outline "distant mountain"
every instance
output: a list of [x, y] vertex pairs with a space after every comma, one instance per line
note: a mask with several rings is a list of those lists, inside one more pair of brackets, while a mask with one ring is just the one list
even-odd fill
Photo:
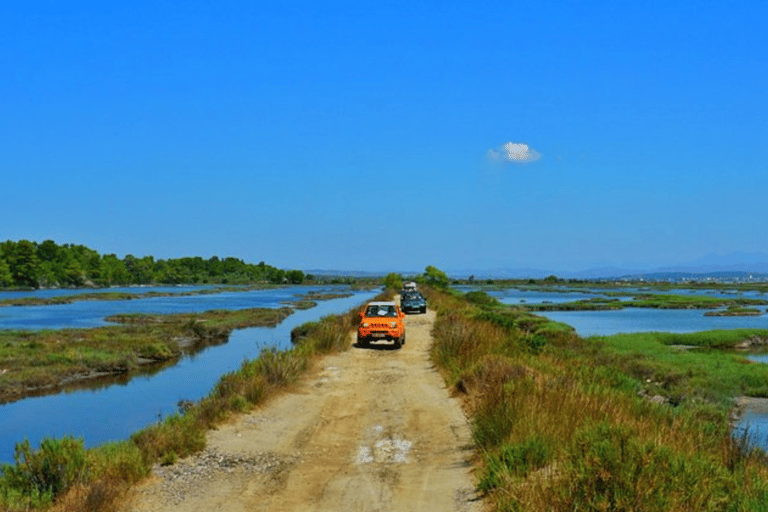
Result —
[[678, 265], [659, 268], [658, 271], [667, 272], [695, 272], [699, 273], [716, 272], [759, 272], [764, 273], [768, 272], [768, 254], [760, 253], [735, 252], [723, 255], [709, 254], [690, 263], [685, 265]]
[[722, 282], [741, 282], [758, 281], [763, 282], [768, 281], [768, 273], [759, 272], [737, 271], [719, 271], [715, 272], [653, 272], [649, 273], [633, 274], [614, 277], [617, 279], [655, 281], [667, 281], [671, 282], [680, 281], [703, 281], [710, 280]]

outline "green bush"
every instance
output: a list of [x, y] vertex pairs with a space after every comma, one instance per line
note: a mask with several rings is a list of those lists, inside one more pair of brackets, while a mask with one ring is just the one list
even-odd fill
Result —
[[86, 480], [89, 469], [82, 440], [71, 437], [64, 437], [60, 439], [46, 438], [42, 440], [37, 451], [32, 450], [28, 439], [16, 444], [14, 456], [15, 464], [4, 464], [2, 468], [2, 478], [0, 478], [0, 488], [4, 489], [7, 496], [10, 491], [29, 499], [30, 504], [49, 502], [76, 483]]
[[168, 416], [160, 423], [147, 427], [131, 436], [131, 441], [138, 445], [143, 454], [145, 461], [167, 460], [173, 454], [180, 457], [184, 457], [203, 449], [206, 443], [204, 426], [197, 422], [193, 414], [173, 414]]
[[478, 489], [488, 491], [501, 486], [508, 478], [510, 474], [519, 477], [526, 477], [530, 472], [544, 467], [554, 460], [555, 453], [553, 441], [534, 435], [535, 436], [515, 444], [504, 444], [497, 453], [486, 455], [486, 468], [478, 483]]
[[150, 473], [150, 466], [143, 459], [141, 451], [135, 443], [128, 441], [120, 441], [122, 442], [107, 443], [96, 448], [91, 451], [93, 461], [93, 476], [99, 478], [117, 482], [136, 483]]
[[500, 302], [483, 291], [472, 291], [464, 294], [464, 298], [469, 302], [477, 305], [484, 306], [491, 306], [498, 305]]

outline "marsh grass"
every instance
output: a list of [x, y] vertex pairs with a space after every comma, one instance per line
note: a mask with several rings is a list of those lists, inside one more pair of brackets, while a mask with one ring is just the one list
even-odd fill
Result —
[[[736, 395], [760, 397], [768, 397], [768, 365], [757, 364], [745, 358], [743, 353], [726, 350], [713, 350], [713, 348], [730, 349], [745, 340], [756, 338], [764, 339], [768, 334], [765, 330], [754, 330], [743, 329], [730, 331], [717, 330], [694, 333], [634, 333], [592, 338], [603, 346], [603, 363], [617, 367], [638, 379], [640, 386], [649, 393], [680, 399], [698, 398], [728, 406]], [[691, 347], [701, 347], [701, 350], [692, 350]]]
[[[438, 312], [432, 356], [450, 383], [462, 396], [472, 420], [473, 438], [479, 454], [478, 488], [484, 491], [494, 510], [548, 511], [599, 510], [676, 511], [709, 510], [763, 510], [768, 492], [768, 473], [764, 454], [732, 434], [729, 411], [735, 396], [745, 391], [759, 393], [768, 376], [759, 365], [745, 364], [740, 356], [714, 351], [691, 351], [674, 347], [680, 338], [660, 340], [653, 334], [581, 339], [569, 329], [533, 318], [519, 308], [503, 309], [477, 295], [462, 305], [459, 296], [433, 292], [428, 299]], [[718, 334], [698, 336], [702, 345], [712, 345]], [[540, 347], [531, 347], [531, 337], [537, 337]]]

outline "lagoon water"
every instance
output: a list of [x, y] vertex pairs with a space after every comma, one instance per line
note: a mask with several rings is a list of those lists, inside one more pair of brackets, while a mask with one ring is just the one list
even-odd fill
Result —
[[[597, 290], [594, 291], [586, 289], [582, 290], [572, 290], [566, 289], [562, 292], [534, 290], [523, 288], [510, 288], [506, 289], [484, 289], [487, 294], [503, 303], [508, 305], [546, 303], [560, 303], [592, 299], [598, 297], [607, 297]], [[467, 292], [482, 289], [476, 286], [457, 286], [456, 289], [462, 292]]]
[[[289, 286], [284, 287], [243, 291], [227, 291], [218, 293], [183, 296], [167, 296], [140, 298], [129, 300], [90, 300], [76, 301], [69, 304], [15, 307], [11, 306], [0, 307], [0, 329], [35, 329], [88, 328], [110, 325], [104, 318], [111, 315], [123, 313], [169, 314], [176, 313], [201, 312], [214, 309], [241, 309], [258, 307], [273, 308], [284, 306], [287, 301], [296, 300], [297, 296], [305, 294], [311, 291], [336, 290], [340, 288], [317, 286]], [[168, 288], [154, 287], [152, 288], [139, 288], [109, 289], [104, 291], [125, 291], [138, 294], [154, 291], [170, 293], [178, 293], [203, 289], [205, 287], [176, 287]], [[35, 295], [43, 297], [60, 296], [66, 290], [44, 290], [45, 294]], [[6, 294], [13, 294], [21, 292], [0, 292], [0, 300], [7, 298]], [[69, 295], [76, 295], [75, 291], [71, 290]]]
[[[580, 336], [607, 335], [623, 333], [659, 331], [664, 332], [692, 332], [715, 329], [756, 328], [768, 328], [768, 314], [757, 316], [725, 317], [704, 316], [704, 313], [712, 310], [694, 309], [625, 308], [620, 310], [604, 311], [543, 311], [534, 313], [572, 326]], [[604, 290], [599, 288], [574, 290], [565, 287], [562, 291], [545, 291], [514, 288], [499, 290], [486, 290], [488, 294], [504, 304], [513, 305], [551, 303], [555, 304], [605, 297]], [[711, 290], [684, 290], [676, 289], [663, 292], [652, 291], [651, 293], [667, 293], [685, 295], [725, 297], [757, 298], [766, 299], [765, 295], [759, 292], [743, 292]], [[630, 300], [633, 294], [644, 293], [643, 289], [616, 289], [628, 295], [620, 297], [612, 297], [623, 301]], [[457, 289], [463, 292], [478, 290], [480, 287], [460, 286]], [[766, 312], [766, 306], [754, 306], [758, 309]]]
[[[237, 369], [245, 359], [254, 358], [266, 347], [286, 348], [290, 347], [290, 331], [296, 326], [328, 315], [347, 311], [363, 303], [379, 293], [379, 289], [366, 291], [355, 291], [351, 297], [321, 301], [314, 308], [296, 311], [275, 328], [250, 328], [233, 331], [228, 343], [208, 348], [152, 375], [137, 376], [124, 383], [96, 386], [92, 388], [26, 399], [0, 406], [0, 462], [12, 462], [15, 443], [27, 438], [35, 448], [44, 437], [59, 437], [70, 435], [83, 438], [87, 447], [107, 442], [127, 439], [131, 434], [167, 415], [176, 412], [179, 400], [197, 401], [209, 393], [223, 374]], [[281, 307], [283, 300], [296, 299], [295, 294], [303, 294], [309, 291], [350, 291], [345, 287], [321, 287], [294, 286], [285, 288], [182, 297], [166, 297], [113, 302], [108, 310], [136, 311], [137, 302], [139, 311], [160, 313], [253, 307]], [[70, 317], [44, 310], [61, 308], [61, 306], [41, 306], [36, 318], [23, 310], [29, 307], [0, 308], [12, 310], [26, 320], [11, 317], [7, 322], [28, 325], [36, 320], [66, 327], [99, 324], [99, 315], [106, 310], [90, 311], [90, 307], [101, 307], [102, 301], [87, 301], [65, 306], [81, 305], [85, 308], [69, 309]], [[87, 320], [74, 316], [83, 310]]]
[[[536, 312], [536, 314], [573, 326], [580, 336], [609, 335], [620, 333], [647, 332], [676, 332], [680, 333], [719, 329], [754, 328], [768, 328], [768, 315], [719, 317], [704, 316], [704, 312], [709, 310], [682, 309], [626, 308], [621, 310], [607, 311], [556, 311]], [[758, 306], [759, 309], [765, 310], [765, 306]]]
[[212, 285], [190, 285], [168, 286], [147, 286], [140, 285], [136, 286], [132, 286], [101, 288], [92, 289], [88, 288], [70, 289], [66, 288], [62, 289], [41, 289], [14, 291], [0, 291], [0, 300], [7, 299], [30, 298], [28, 297], [41, 298], [45, 298], [80, 295], [94, 293], [108, 293], [113, 292], [139, 294], [151, 292], [168, 293], [178, 293], [216, 288]]

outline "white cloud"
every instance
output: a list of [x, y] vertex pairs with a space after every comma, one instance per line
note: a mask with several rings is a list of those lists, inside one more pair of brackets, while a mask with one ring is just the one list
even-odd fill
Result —
[[486, 158], [492, 162], [505, 163], [509, 162], [519, 164], [529, 163], [537, 160], [541, 158], [541, 154], [532, 148], [528, 144], [521, 142], [508, 142], [499, 147], [490, 149], [486, 152]]

